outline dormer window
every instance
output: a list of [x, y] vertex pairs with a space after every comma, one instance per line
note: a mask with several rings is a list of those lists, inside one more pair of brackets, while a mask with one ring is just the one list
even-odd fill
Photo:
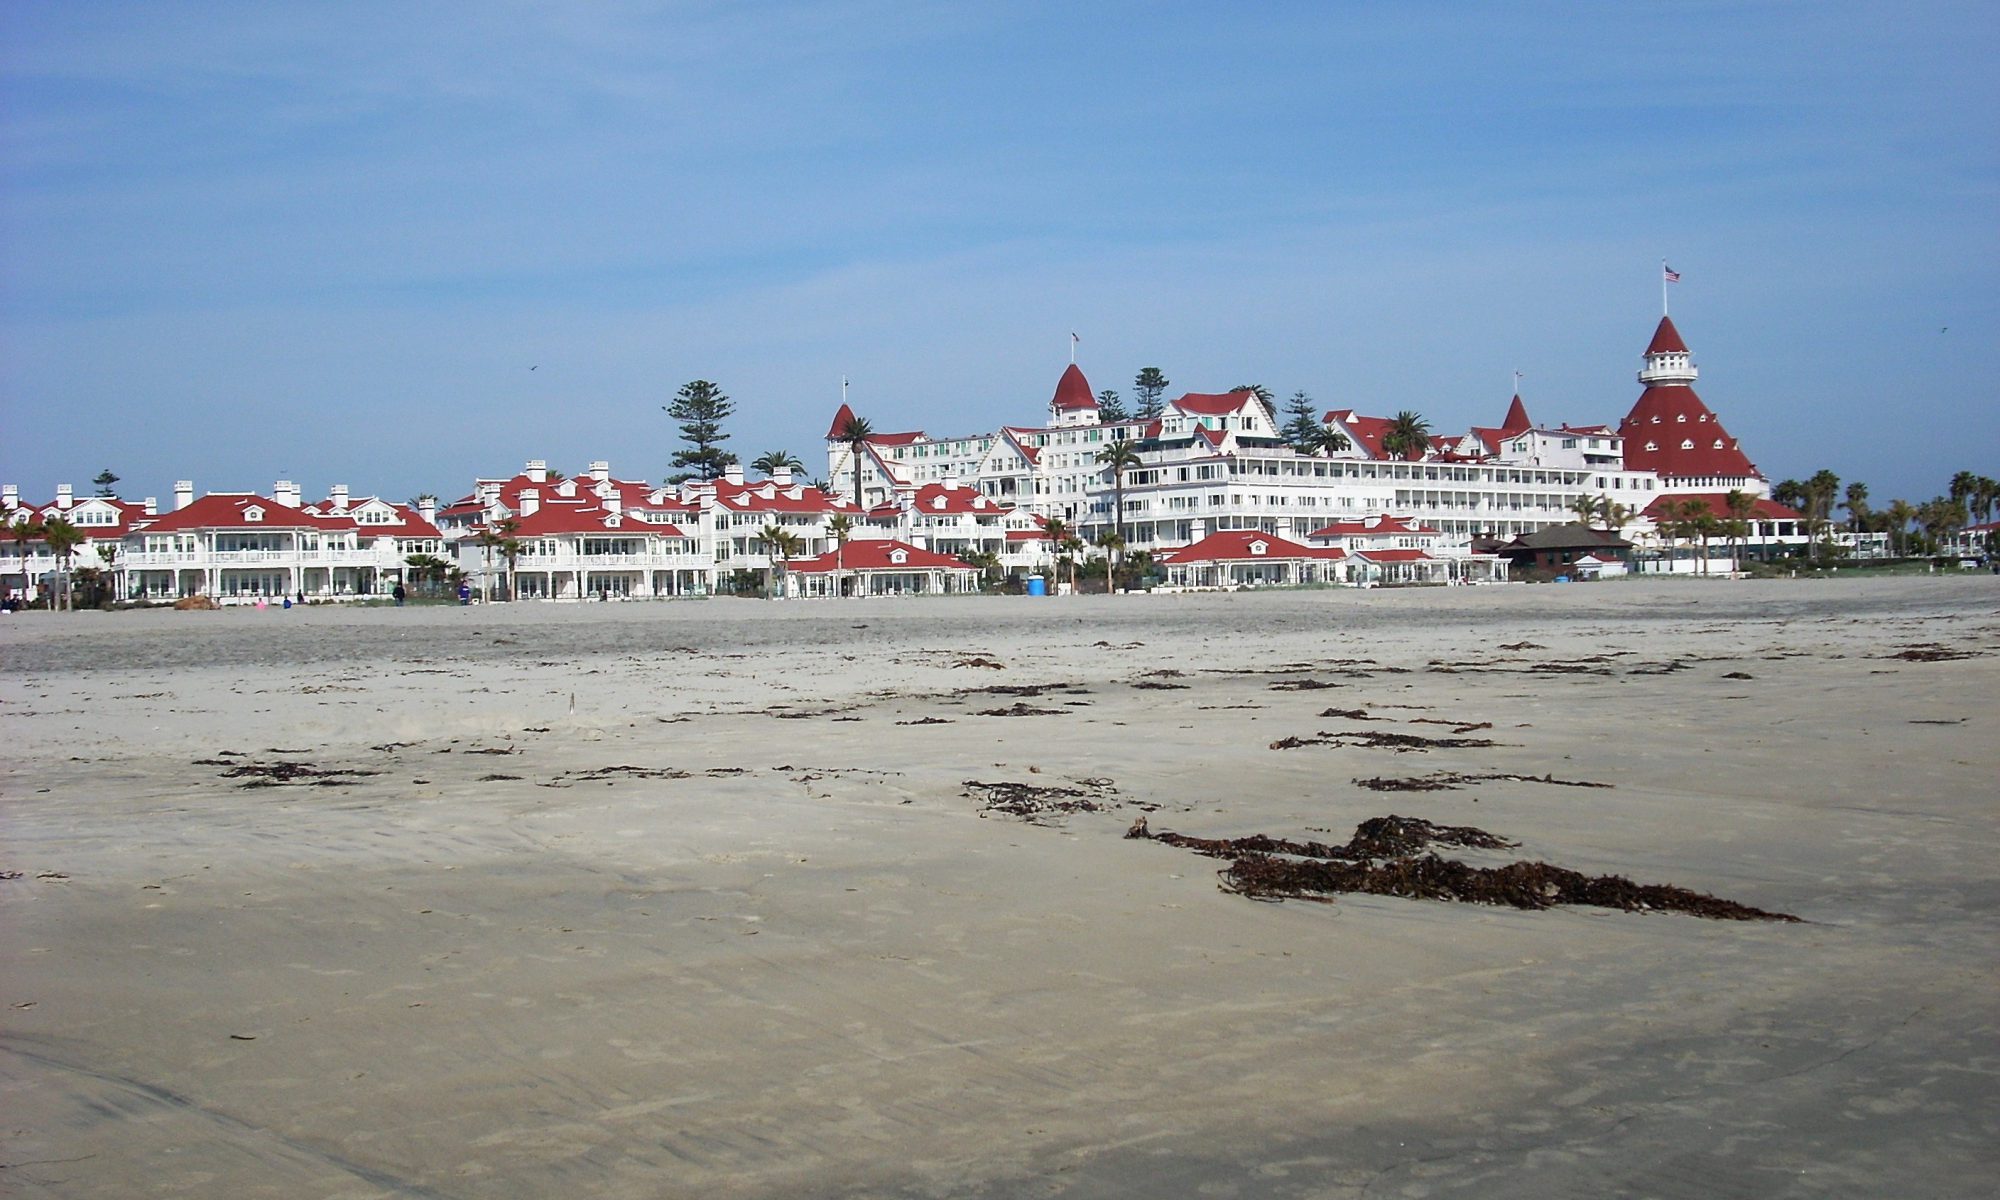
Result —
[[263, 522], [265, 511], [262, 507], [253, 506], [243, 510], [243, 519], [248, 522]]
[[1685, 423], [1687, 419], [1686, 413], [1681, 413], [1676, 415], [1676, 423]]
[[1691, 439], [1684, 439], [1680, 447], [1683, 450], [1691, 450], [1694, 448], [1694, 444]]
[[1722, 450], [1724, 447], [1724, 443], [1722, 439], [1718, 438], [1713, 443], [1713, 448], [1717, 450]]
[[907, 563], [908, 557], [907, 551], [899, 548], [891, 551], [888, 557], [891, 563], [895, 565], [903, 565]]
[[1252, 554], [1258, 556], [1265, 555], [1268, 549], [1268, 543], [1260, 540], [1249, 543], [1249, 549]]

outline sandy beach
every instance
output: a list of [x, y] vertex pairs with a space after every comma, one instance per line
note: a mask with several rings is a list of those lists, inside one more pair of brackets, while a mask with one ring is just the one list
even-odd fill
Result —
[[[480, 606], [12, 616], [0, 624], [0, 733], [6, 745], [0, 895], [0, 1191], [32, 1197], [880, 1197], [1967, 1196], [1985, 1194], [2000, 1163], [2000, 578], [1970, 577], [1113, 597]], [[1539, 910], [1363, 894], [1269, 903], [1223, 889], [1220, 860], [1126, 830], [1344, 842], [1360, 822], [1388, 813], [1488, 831], [1515, 847], [1436, 850], [1478, 867], [1524, 860], [1685, 888], [1802, 919], [1792, 924], [1565, 905]], [[1382, 792], [1369, 779], [1453, 785]]]

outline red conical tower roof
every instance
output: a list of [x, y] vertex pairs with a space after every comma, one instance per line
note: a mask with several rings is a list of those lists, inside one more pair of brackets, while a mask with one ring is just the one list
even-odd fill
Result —
[[1502, 437], [1510, 437], [1528, 430], [1533, 427], [1520, 396], [1515, 393], [1500, 430]]
[[1057, 411], [1071, 411], [1098, 408], [1097, 402], [1087, 380], [1077, 365], [1071, 362], [1060, 379], [1050, 403], [1051, 408]]
[[844, 440], [846, 427], [854, 419], [855, 415], [847, 403], [843, 402], [837, 411], [825, 439], [830, 441]]
[[1685, 354], [1690, 352], [1669, 317], [1663, 316], [1649, 345], [1644, 353], [1649, 356], [1664, 353], [1674, 353]]

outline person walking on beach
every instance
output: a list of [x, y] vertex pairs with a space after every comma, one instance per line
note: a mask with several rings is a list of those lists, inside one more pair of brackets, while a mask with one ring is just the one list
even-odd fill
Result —
[[392, 593], [395, 605], [399, 607], [404, 605], [407, 593], [403, 584], [400, 581], [395, 584]]
[[458, 589], [458, 598], [461, 606], [469, 606], [471, 595], [471, 590], [468, 582], [461, 582]]

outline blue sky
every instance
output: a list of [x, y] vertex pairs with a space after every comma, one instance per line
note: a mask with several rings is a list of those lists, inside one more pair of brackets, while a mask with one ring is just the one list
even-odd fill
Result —
[[9, 0], [0, 6], [0, 476], [37, 500], [111, 466], [127, 496], [271, 486], [453, 496], [534, 456], [570, 472], [604, 457], [621, 477], [660, 479], [678, 442], [661, 407], [687, 379], [715, 379], [736, 402], [731, 451], [793, 450], [818, 475], [841, 376], [875, 427], [955, 434], [1038, 421], [1077, 334], [1092, 385], [1126, 390], [1140, 366], [1160, 365], [1179, 393], [1252, 383], [1367, 412], [1422, 411], [1441, 432], [1498, 422], [1516, 369], [1539, 421], [1616, 422], [1639, 393], [1632, 375], [1659, 314], [1661, 258], [1682, 272], [1672, 311], [1704, 372], [1698, 389], [1772, 480], [1828, 467], [1888, 498], [1927, 499], [1959, 468], [2000, 475], [2000, 418], [1991, 397], [2000, 313], [2000, 17], [1990, 3], [1258, 4], [134, 4]]

